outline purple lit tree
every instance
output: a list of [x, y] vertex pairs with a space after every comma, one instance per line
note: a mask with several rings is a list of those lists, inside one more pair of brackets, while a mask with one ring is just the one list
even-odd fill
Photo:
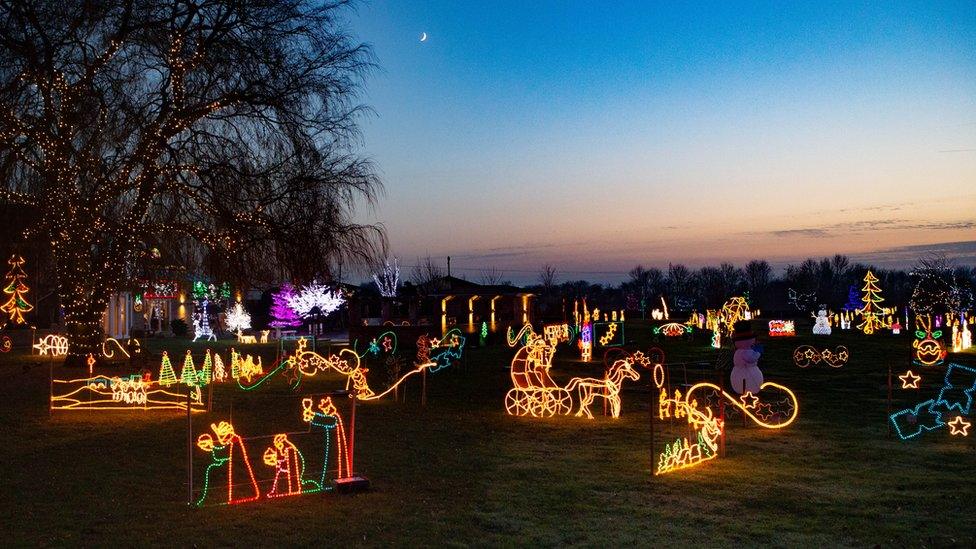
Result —
[[301, 325], [302, 321], [297, 313], [289, 304], [289, 300], [293, 300], [296, 296], [296, 292], [293, 286], [289, 283], [284, 283], [280, 290], [272, 295], [273, 302], [271, 308], [271, 314], [273, 319], [269, 326], [278, 328], [285, 327], [292, 327]]

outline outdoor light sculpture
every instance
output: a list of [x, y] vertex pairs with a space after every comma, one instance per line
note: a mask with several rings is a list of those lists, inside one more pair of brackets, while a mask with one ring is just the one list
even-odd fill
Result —
[[866, 335], [870, 335], [882, 328], [889, 326], [884, 320], [884, 312], [878, 308], [878, 304], [884, 300], [880, 296], [881, 289], [876, 284], [879, 279], [869, 270], [866, 274], [864, 280], [865, 284], [862, 290], [865, 294], [862, 298], [864, 305], [858, 312], [862, 316], [863, 320], [858, 326]]
[[759, 393], [766, 394], [774, 391], [786, 395], [782, 400], [763, 399], [749, 391], [738, 397], [731, 395], [715, 384], [705, 382], [692, 385], [683, 396], [677, 387], [672, 394], [666, 386], [667, 377], [666, 370], [661, 364], [655, 364], [654, 383], [659, 391], [657, 417], [661, 419], [685, 419], [693, 433], [665, 445], [664, 449], [657, 457], [654, 469], [654, 475], [665, 474], [697, 466], [718, 456], [719, 442], [726, 424], [718, 415], [721, 400], [728, 408], [738, 410], [759, 426], [768, 429], [782, 429], [793, 423], [798, 415], [799, 407], [795, 394], [787, 387], [771, 382], [764, 382]]
[[832, 331], [828, 314], [826, 309], [822, 308], [816, 313], [815, 322], [812, 330], [814, 335], [830, 335]]
[[693, 328], [689, 325], [673, 322], [667, 323], [654, 327], [652, 330], [655, 335], [662, 334], [666, 337], [679, 337], [691, 333]]
[[741, 320], [748, 320], [750, 317], [748, 304], [744, 297], [732, 297], [723, 304], [720, 314], [726, 333], [731, 333], [735, 323]]
[[139, 354], [141, 351], [141, 344], [139, 340], [134, 338], [130, 338], [127, 343], [127, 345], [124, 345], [115, 338], [109, 337], [102, 343], [102, 355], [108, 359], [112, 359], [115, 355], [115, 349], [116, 349], [123, 354], [125, 358], [131, 358], [131, 354]]
[[530, 324], [526, 324], [513, 338], [510, 328], [507, 334], [508, 346], [515, 347], [524, 337], [524, 342], [516, 352], [511, 362], [510, 373], [514, 387], [508, 391], [505, 398], [506, 411], [510, 415], [542, 417], [551, 417], [557, 414], [568, 414], [572, 405], [570, 393], [552, 380], [549, 373], [556, 346], [548, 342], [540, 335], [534, 333]]
[[941, 364], [947, 356], [947, 351], [940, 339], [943, 335], [941, 330], [932, 331], [931, 326], [931, 318], [927, 316], [916, 316], [916, 323], [918, 328], [915, 333], [916, 338], [913, 342], [913, 362], [918, 365], [927, 366], [933, 366]]
[[585, 415], [589, 419], [595, 418], [588, 408], [596, 398], [603, 398], [609, 403], [612, 417], [618, 419], [621, 411], [620, 393], [624, 379], [638, 380], [640, 376], [628, 359], [622, 359], [615, 362], [606, 373], [603, 379], [577, 377], [570, 380], [565, 389], [567, 391], [578, 390], [579, 400], [579, 409], [575, 415], [579, 417]]
[[[236, 504], [257, 500], [260, 496], [260, 490], [248, 457], [247, 450], [243, 440], [235, 431], [233, 425], [225, 421], [210, 425], [217, 439], [207, 432], [197, 438], [197, 447], [211, 454], [211, 462], [206, 469], [202, 494], [195, 504], [200, 507], [207, 500], [214, 473], [222, 468], [226, 469], [227, 499], [219, 503]], [[235, 476], [235, 457], [237, 462], [236, 467], [237, 472]]]
[[209, 303], [208, 299], [204, 298], [201, 304], [200, 311], [194, 314], [193, 322], [194, 330], [194, 342], [201, 338], [205, 338], [211, 341], [215, 341], [216, 337], [212, 330], [209, 320]]
[[231, 310], [226, 315], [226, 326], [229, 331], [235, 332], [240, 336], [243, 331], [251, 328], [251, 316], [244, 308], [241, 302], [237, 302]]
[[23, 258], [17, 255], [12, 255], [8, 262], [12, 268], [5, 274], [6, 284], [3, 289], [3, 293], [11, 296], [0, 307], [0, 311], [7, 314], [11, 323], [18, 324], [25, 324], [24, 313], [30, 312], [35, 307], [27, 301], [26, 295], [30, 292], [25, 282], [27, 276], [22, 267], [25, 262]]
[[319, 490], [328, 490], [332, 488], [326, 485], [327, 474], [333, 440], [336, 451], [337, 473], [337, 478], [345, 478], [352, 475], [351, 466], [351, 453], [348, 444], [343, 419], [329, 396], [320, 400], [317, 411], [312, 408], [312, 399], [308, 398], [302, 400], [303, 411], [302, 415], [303, 421], [309, 424], [311, 430], [321, 430], [323, 437], [323, 451], [322, 470], [318, 484]]
[[68, 341], [67, 337], [53, 334], [50, 334], [40, 339], [37, 343], [33, 345], [33, 348], [38, 350], [39, 355], [45, 355], [55, 357], [67, 355], [68, 347]]
[[849, 358], [849, 350], [844, 346], [839, 346], [834, 350], [827, 349], [819, 350], [815, 347], [808, 345], [801, 345], [794, 350], [793, 357], [795, 365], [801, 368], [805, 368], [809, 366], [818, 364], [822, 361], [829, 366], [835, 368], [839, 368], [845, 365]]
[[186, 393], [170, 390], [158, 381], [148, 380], [140, 375], [136, 374], [126, 378], [117, 376], [111, 377], [102, 375], [70, 380], [52, 379], [51, 386], [50, 410], [186, 410], [188, 404], [192, 411], [203, 411], [202, 395], [199, 387], [190, 387], [189, 392], [189, 400]]
[[770, 337], [788, 337], [795, 336], [795, 325], [793, 320], [770, 320], [768, 324], [768, 332]]
[[[973, 402], [976, 397], [976, 368], [953, 363], [949, 363], [943, 380], [943, 384], [935, 398], [920, 402], [913, 407], [901, 410], [890, 415], [889, 419], [897, 435], [903, 440], [915, 438], [926, 432], [934, 431], [948, 425], [950, 429], [950, 436], [968, 436], [968, 423], [963, 416], [969, 416], [973, 410]], [[902, 378], [903, 388], [918, 388], [918, 376], [909, 376], [910, 371]]]

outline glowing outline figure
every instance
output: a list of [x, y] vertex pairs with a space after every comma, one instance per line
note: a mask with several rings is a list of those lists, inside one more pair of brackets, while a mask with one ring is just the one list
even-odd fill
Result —
[[744, 297], [738, 296], [731, 298], [724, 303], [720, 311], [720, 315], [724, 324], [726, 329], [726, 333], [731, 333], [736, 322], [740, 320], [748, 320], [749, 307]]
[[[785, 420], [776, 423], [769, 421], [774, 418], [775, 414], [764, 417], [761, 411], [771, 406], [770, 402], [762, 402], [757, 395], [751, 395], [755, 400], [749, 400], [755, 404], [746, 405], [743, 400], [728, 393], [714, 383], [702, 382], [694, 385], [688, 389], [685, 399], [688, 403], [692, 403], [695, 392], [704, 389], [710, 389], [720, 396], [725, 398], [727, 402], [742, 412], [755, 423], [761, 427], [769, 429], [781, 429], [793, 423], [798, 416], [799, 406], [797, 397], [788, 387], [772, 382], [764, 382], [760, 387], [760, 392], [770, 389], [776, 389], [787, 394], [786, 399], [782, 402], [786, 404], [789, 411], [785, 413]], [[748, 393], [741, 398], [744, 398], [752, 393]]]
[[506, 393], [505, 400], [506, 411], [509, 415], [541, 417], [551, 417], [558, 414], [567, 414], [571, 410], [572, 400], [569, 392], [555, 383], [549, 375], [549, 371], [556, 347], [554, 343], [549, 343], [541, 336], [535, 333], [530, 324], [525, 324], [514, 338], [510, 328], [507, 334], [508, 346], [515, 347], [524, 336], [525, 342], [516, 352], [511, 362], [510, 373], [514, 387]]
[[607, 331], [601, 336], [598, 339], [601, 346], [606, 347], [611, 344], [616, 336], [617, 328], [617, 322], [612, 322], [607, 325]]
[[624, 380], [629, 379], [636, 381], [640, 378], [639, 373], [633, 369], [632, 361], [624, 359], [616, 361], [608, 370], [603, 379], [578, 377], [571, 379], [565, 388], [566, 391], [579, 390], [579, 409], [575, 415], [580, 418], [584, 415], [589, 419], [595, 419], [589, 408], [597, 396], [606, 400], [610, 403], [611, 414], [614, 419], [619, 418], [622, 404], [619, 394]]
[[699, 409], [697, 401], [682, 399], [680, 391], [676, 390], [672, 399], [668, 397], [666, 391], [660, 392], [658, 416], [662, 419], [673, 417], [677, 419], [686, 418], [689, 425], [696, 433], [696, 440], [693, 444], [688, 437], [679, 437], [674, 443], [665, 445], [664, 451], [659, 455], [654, 475], [659, 475], [693, 467], [716, 458], [718, 454], [719, 439], [725, 427], [721, 419], [714, 417], [712, 410], [707, 407], [703, 410]]
[[345, 478], [351, 475], [350, 453], [347, 442], [343, 421], [341, 416], [330, 397], [325, 397], [318, 403], [319, 411], [312, 410], [312, 398], [306, 398], [302, 400], [302, 417], [304, 421], [310, 424], [310, 429], [320, 429], [323, 433], [323, 452], [324, 456], [321, 476], [318, 485], [318, 490], [330, 491], [332, 486], [326, 486], [326, 479], [329, 461], [331, 440], [330, 435], [335, 434], [337, 453], [337, 478]]
[[[224, 504], [237, 504], [256, 500], [260, 498], [260, 490], [249, 461], [243, 439], [235, 431], [233, 425], [225, 421], [220, 421], [219, 424], [210, 424], [217, 437], [216, 444], [210, 433], [204, 433], [197, 438], [197, 445], [200, 449], [211, 453], [212, 461], [206, 469], [202, 494], [196, 503], [197, 506], [202, 506], [209, 492], [212, 470], [226, 465], [227, 469], [228, 499]], [[253, 492], [253, 496], [234, 498], [234, 488], [235, 484], [233, 475], [234, 453], [235, 448], [239, 448], [240, 459], [244, 463]]]
[[916, 323], [920, 329], [916, 330], [916, 338], [913, 342], [913, 361], [916, 365], [927, 366], [936, 366], [942, 364], [948, 353], [947, 349], [940, 340], [942, 334], [941, 330], [932, 331], [931, 326], [931, 318], [927, 316], [923, 317], [920, 316], [916, 318]]
[[[308, 492], [304, 489], [306, 484], [319, 487], [316, 482], [304, 480], [305, 464], [303, 455], [293, 443], [288, 439], [287, 434], [276, 434], [273, 438], [272, 446], [268, 447], [263, 454], [263, 460], [266, 465], [276, 468], [271, 490], [266, 494], [267, 498], [297, 495]], [[279, 491], [279, 481], [284, 477], [285, 491]]]

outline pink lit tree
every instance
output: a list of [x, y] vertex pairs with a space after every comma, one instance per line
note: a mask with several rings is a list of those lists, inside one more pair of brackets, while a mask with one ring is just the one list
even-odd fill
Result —
[[297, 312], [289, 305], [289, 301], [295, 299], [296, 292], [293, 286], [289, 283], [284, 283], [280, 290], [272, 295], [273, 302], [271, 308], [271, 314], [273, 319], [269, 326], [278, 328], [299, 326], [302, 322]]

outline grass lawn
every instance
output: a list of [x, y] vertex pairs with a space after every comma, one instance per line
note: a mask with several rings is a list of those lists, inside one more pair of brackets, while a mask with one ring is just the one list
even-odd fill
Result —
[[[889, 364], [897, 375], [908, 368], [911, 335], [865, 337], [848, 331], [829, 337], [763, 338], [766, 349], [760, 364], [767, 379], [792, 387], [800, 399], [800, 414], [793, 426], [777, 433], [729, 420], [725, 455], [694, 469], [656, 477], [651, 474], [649, 374], [625, 387], [623, 413], [617, 421], [601, 415], [590, 421], [569, 416], [546, 419], [508, 417], [502, 399], [511, 385], [507, 367], [514, 350], [501, 346], [466, 350], [463, 365], [428, 376], [428, 407], [420, 407], [418, 382], [408, 381], [406, 404], [388, 400], [363, 404], [357, 408], [356, 469], [372, 480], [372, 490], [360, 495], [316, 494], [230, 506], [191, 508], [186, 505], [186, 418], [179, 413], [111, 412], [48, 412], [49, 367], [42, 359], [12, 353], [0, 356], [5, 379], [0, 391], [4, 470], [0, 478], [4, 543], [18, 545], [283, 545], [563, 545], [768, 544], [779, 545], [976, 545], [976, 428], [966, 440], [940, 430], [905, 443], [886, 434], [886, 380]], [[251, 394], [227, 383], [214, 390], [214, 413], [194, 416], [194, 437], [233, 412], [233, 423], [244, 437], [301, 429], [299, 397], [280, 379]], [[844, 344], [851, 350], [850, 363], [838, 370], [819, 365], [802, 370], [792, 364], [793, 347], [812, 342], [820, 347]], [[935, 396], [945, 367], [925, 368], [921, 391], [895, 390], [895, 410]], [[698, 342], [663, 341], [669, 362], [714, 358], [704, 338]], [[560, 384], [581, 372], [602, 376], [602, 365], [580, 366], [573, 351], [562, 349], [552, 373]], [[178, 374], [188, 342], [171, 340], [147, 343], [150, 352], [169, 348]], [[341, 378], [321, 375], [305, 380], [299, 393], [341, 388]], [[268, 440], [248, 444], [251, 464], [263, 479], [272, 475], [260, 458]], [[626, 335], [645, 349], [650, 346], [649, 327], [630, 323]], [[684, 427], [656, 424], [658, 451], [669, 434], [684, 434]], [[194, 471], [198, 485], [209, 457], [195, 448]], [[960, 364], [976, 365], [976, 353], [949, 356]], [[55, 376], [79, 375], [54, 367]]]

